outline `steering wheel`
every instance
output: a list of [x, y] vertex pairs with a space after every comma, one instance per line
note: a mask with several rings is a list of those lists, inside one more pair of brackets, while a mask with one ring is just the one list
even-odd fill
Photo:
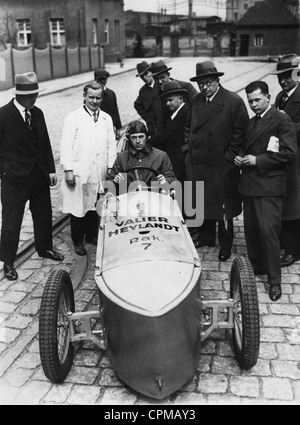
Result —
[[138, 173], [139, 170], [145, 170], [150, 172], [156, 177], [160, 174], [159, 172], [152, 168], [144, 166], [135, 166], [137, 167], [132, 167], [124, 171], [126, 173], [134, 171], [136, 178], [136, 187], [134, 186], [132, 182], [131, 185], [133, 185], [133, 187], [131, 186], [132, 191], [134, 191], [138, 189], [139, 188], [139, 184], [141, 181], [141, 180]]

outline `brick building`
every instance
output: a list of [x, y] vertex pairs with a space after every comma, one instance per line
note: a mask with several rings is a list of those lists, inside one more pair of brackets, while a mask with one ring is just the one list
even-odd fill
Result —
[[66, 46], [71, 48], [78, 46], [84, 47], [101, 45], [105, 45], [105, 58], [108, 62], [124, 55], [124, 21], [123, 0], [23, 0], [0, 0], [0, 49], [9, 42], [14, 48], [23, 49], [32, 46], [42, 49], [49, 45], [57, 48]]
[[244, 56], [258, 56], [277, 55], [292, 52], [299, 54], [300, 44], [300, 24], [298, 16], [298, 10], [295, 2], [286, 1], [282, 0], [266, 0], [257, 2], [247, 12], [236, 24], [236, 39], [237, 43], [236, 50], [237, 55]]

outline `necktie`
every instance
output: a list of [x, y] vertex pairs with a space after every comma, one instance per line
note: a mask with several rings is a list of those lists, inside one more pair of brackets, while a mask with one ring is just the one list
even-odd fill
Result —
[[255, 128], [261, 119], [261, 116], [260, 115], [256, 115], [254, 122], [254, 128]]
[[205, 106], [207, 107], [209, 105], [210, 101], [207, 97], [206, 100]]
[[27, 109], [25, 109], [25, 122], [28, 129], [31, 130], [32, 126], [32, 119], [30, 111]]
[[94, 118], [94, 122], [96, 123], [98, 119], [98, 111], [95, 111], [93, 114]]
[[279, 109], [282, 110], [283, 110], [289, 98], [287, 94], [284, 92], [280, 100]]

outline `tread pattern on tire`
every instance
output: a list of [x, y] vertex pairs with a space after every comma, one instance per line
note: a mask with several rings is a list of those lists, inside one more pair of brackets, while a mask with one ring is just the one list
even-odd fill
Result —
[[73, 286], [69, 274], [63, 269], [52, 271], [48, 279], [43, 293], [39, 317], [39, 339], [40, 355], [43, 369], [46, 377], [51, 381], [55, 383], [60, 383], [64, 381], [72, 366], [74, 349], [72, 343], [69, 344], [68, 353], [64, 362], [62, 364], [58, 358], [57, 345], [57, 320], [58, 306], [61, 293], [64, 291], [67, 295], [70, 311], [75, 312]]
[[256, 365], [258, 357], [260, 345], [260, 319], [256, 280], [254, 274], [251, 263], [247, 257], [238, 257], [233, 262], [231, 272], [230, 288], [231, 292], [231, 297], [233, 297], [232, 279], [237, 272], [240, 280], [240, 287], [239, 291], [242, 310], [242, 324], [243, 330], [242, 347], [238, 346], [235, 335], [235, 330], [233, 330], [233, 340], [235, 353], [239, 364], [242, 368], [247, 370]]

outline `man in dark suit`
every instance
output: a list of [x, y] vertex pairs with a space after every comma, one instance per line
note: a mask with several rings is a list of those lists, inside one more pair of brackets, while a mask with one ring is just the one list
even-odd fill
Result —
[[300, 259], [300, 86], [298, 82], [299, 64], [299, 60], [296, 54], [290, 54], [280, 57], [274, 75], [277, 75], [279, 84], [283, 90], [276, 96], [275, 107], [289, 115], [293, 122], [297, 133], [297, 155], [287, 168], [287, 187], [286, 194], [283, 201], [282, 226], [280, 237], [281, 244], [285, 251], [284, 255], [281, 258], [281, 267], [288, 267]]
[[109, 114], [112, 118], [116, 136], [116, 140], [119, 140], [121, 135], [121, 129], [122, 127], [121, 120], [118, 108], [116, 95], [114, 91], [108, 88], [107, 87], [107, 81], [110, 76], [110, 73], [104, 69], [97, 69], [94, 73], [94, 77], [96, 82], [100, 84], [103, 88], [102, 97], [101, 110]]
[[286, 166], [292, 161], [296, 154], [296, 133], [290, 118], [270, 105], [269, 87], [265, 82], [255, 81], [246, 87], [247, 98], [251, 108], [256, 115], [250, 120], [243, 147], [239, 155], [234, 160], [235, 165], [242, 170], [240, 189], [243, 196], [244, 206], [244, 228], [248, 255], [253, 267], [255, 274], [267, 274], [270, 287], [269, 294], [271, 301], [277, 301], [281, 296], [281, 277], [279, 236], [281, 227], [281, 218], [283, 198], [286, 191]]
[[184, 132], [188, 114], [188, 107], [184, 101], [184, 97], [187, 93], [186, 89], [181, 88], [180, 83], [175, 80], [165, 83], [162, 87], [163, 92], [160, 97], [166, 105], [169, 111], [170, 115], [166, 122], [166, 127], [161, 138], [161, 149], [166, 151], [171, 161], [176, 177], [181, 183], [183, 186], [185, 179], [185, 156], [182, 149], [184, 144]]
[[137, 112], [146, 123], [148, 129], [149, 135], [151, 137], [155, 135], [155, 119], [154, 108], [153, 104], [154, 100], [159, 94], [159, 87], [154, 81], [151, 70], [151, 66], [145, 61], [141, 61], [143, 62], [137, 64], [137, 73], [136, 77], [140, 77], [145, 84], [142, 87], [139, 92], [138, 96], [134, 103], [134, 107]]
[[208, 60], [196, 65], [196, 76], [190, 79], [197, 82], [201, 92], [192, 99], [190, 107], [190, 114], [186, 127], [185, 141], [187, 180], [196, 184], [197, 181], [204, 182], [204, 221], [203, 226], [190, 230], [196, 247], [209, 246], [215, 246], [216, 232], [216, 226], [218, 222], [218, 237], [220, 248], [218, 257], [220, 261], [227, 261], [230, 257], [234, 237], [233, 218], [237, 216], [242, 212], [241, 197], [238, 191], [239, 177], [239, 170], [234, 166], [233, 161], [239, 150], [240, 143], [243, 141], [249, 118], [246, 107], [241, 97], [234, 93], [223, 88], [220, 84], [220, 77], [225, 74], [217, 70], [213, 61]]
[[43, 113], [38, 107], [34, 107], [38, 94], [41, 90], [38, 85], [37, 75], [33, 72], [15, 75], [15, 91], [16, 97], [6, 105], [0, 108], [0, 164], [1, 186], [2, 218], [2, 224], [0, 250], [0, 260], [4, 262], [4, 272], [7, 279], [16, 280], [18, 275], [14, 267], [14, 263], [17, 252], [22, 221], [26, 202], [30, 200], [30, 208], [32, 215], [36, 250], [41, 257], [49, 258], [56, 261], [61, 261], [65, 258], [59, 253], [53, 250], [52, 233], [52, 211], [49, 185], [54, 186], [57, 182], [51, 145]]
[[[162, 86], [167, 83], [173, 80], [170, 75], [169, 71], [173, 68], [167, 66], [162, 60], [160, 60], [151, 64], [151, 71], [158, 89], [159, 90], [155, 93], [154, 100], [155, 128], [156, 139], [152, 139], [152, 143], [159, 148], [159, 141], [164, 131], [166, 126], [166, 122], [169, 116], [169, 112], [167, 107], [165, 103], [161, 101], [160, 95], [162, 94]], [[190, 104], [191, 100], [197, 93], [197, 91], [193, 85], [189, 82], [177, 80], [182, 88], [186, 90], [184, 95], [184, 99], [185, 103]]]

